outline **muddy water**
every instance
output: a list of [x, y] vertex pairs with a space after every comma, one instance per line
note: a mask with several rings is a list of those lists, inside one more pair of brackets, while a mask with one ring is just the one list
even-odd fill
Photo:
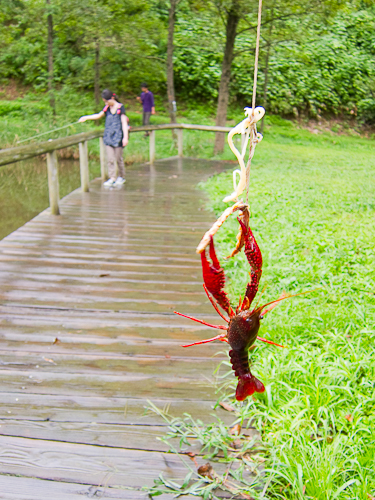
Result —
[[[5, 166], [0, 168], [0, 240], [34, 217], [49, 206], [46, 158], [38, 157], [33, 159]], [[59, 159], [59, 174], [60, 194], [61, 198], [80, 186], [79, 160], [67, 159]], [[100, 175], [100, 163], [90, 160], [90, 179]]]

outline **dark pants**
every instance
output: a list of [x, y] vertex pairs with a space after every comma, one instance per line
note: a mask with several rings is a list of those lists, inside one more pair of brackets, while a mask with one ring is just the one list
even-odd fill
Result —
[[[143, 126], [148, 125], [150, 124], [150, 120], [151, 112], [143, 112]], [[149, 132], [146, 132], [145, 135], [148, 136], [149, 134]]]

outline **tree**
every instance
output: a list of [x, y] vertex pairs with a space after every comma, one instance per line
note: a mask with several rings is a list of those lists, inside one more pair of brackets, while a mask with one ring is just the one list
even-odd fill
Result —
[[[240, 12], [241, 4], [240, 0], [233, 0], [227, 10], [227, 14], [225, 22], [226, 36], [220, 83], [216, 117], [216, 126], [225, 126], [226, 122], [229, 94], [229, 86], [231, 75], [232, 64], [234, 57], [234, 47], [237, 31], [238, 24], [240, 20]], [[223, 133], [216, 133], [215, 138], [214, 155], [223, 150], [225, 137]]]
[[50, 105], [53, 111], [54, 116], [56, 112], [55, 105], [55, 99], [53, 91], [53, 81], [54, 77], [53, 68], [53, 18], [51, 8], [51, 4], [50, 0], [46, 0], [47, 8], [47, 15], [48, 37], [47, 41], [48, 59], [48, 89], [50, 101]]
[[168, 30], [167, 53], [167, 88], [168, 100], [170, 119], [171, 123], [176, 123], [175, 93], [174, 80], [174, 73], [173, 58], [174, 46], [173, 42], [174, 36], [174, 30], [176, 18], [176, 10], [179, 0], [170, 0], [170, 4], [168, 20]]
[[[255, 34], [257, 26], [257, 17], [255, 13], [258, 6], [258, 0], [253, 0], [252, 4], [239, 0], [232, 0], [228, 7], [223, 0], [215, 5], [226, 13], [224, 20], [226, 31], [226, 37], [220, 84], [216, 118], [216, 124], [225, 127], [229, 97], [229, 85], [233, 60], [240, 52], [235, 51], [236, 38], [241, 34], [248, 37], [251, 33]], [[342, 4], [342, 0], [271, 0], [270, 4], [265, 6], [268, 15], [263, 15], [262, 30], [269, 29], [269, 36], [268, 41], [262, 48], [266, 47], [268, 52], [267, 63], [267, 81], [268, 79], [268, 63], [272, 44], [276, 42], [273, 35], [277, 22], [282, 32], [287, 22], [293, 19], [299, 19], [297, 26], [301, 26], [301, 20], [308, 17], [322, 20], [335, 13], [338, 7]], [[222, 151], [224, 146], [224, 134], [216, 133], [214, 154]], [[294, 34], [292, 28], [286, 38], [290, 38]], [[255, 47], [255, 36], [254, 38], [254, 49]], [[267, 89], [265, 95], [267, 100]]]

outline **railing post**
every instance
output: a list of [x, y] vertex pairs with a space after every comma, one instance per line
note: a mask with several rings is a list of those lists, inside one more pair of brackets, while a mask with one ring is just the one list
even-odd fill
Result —
[[150, 165], [153, 165], [155, 160], [155, 130], [153, 130], [150, 132], [149, 139], [149, 149], [150, 161]]
[[102, 137], [99, 138], [100, 152], [100, 157], [101, 173], [101, 177], [103, 181], [104, 181], [108, 179], [108, 169], [106, 153], [106, 148]]
[[88, 158], [88, 154], [87, 141], [86, 141], [79, 143], [80, 168], [81, 183], [82, 191], [83, 192], [89, 192], [89, 175]]
[[53, 152], [47, 153], [47, 165], [48, 177], [49, 195], [50, 207], [52, 215], [60, 215], [59, 204], [59, 191], [58, 170], [58, 166], [57, 155], [56, 151], [51, 151]]
[[178, 148], [178, 155], [179, 157], [183, 157], [183, 129], [177, 129]]

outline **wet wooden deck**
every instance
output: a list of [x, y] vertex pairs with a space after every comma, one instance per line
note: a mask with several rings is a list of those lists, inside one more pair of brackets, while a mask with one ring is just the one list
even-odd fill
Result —
[[203, 348], [182, 349], [179, 345], [205, 337], [213, 331], [173, 314], [174, 309], [220, 323], [203, 292], [199, 257], [195, 255], [195, 247], [214, 218], [204, 210], [204, 194], [195, 187], [203, 176], [223, 169], [226, 165], [213, 162], [171, 159], [157, 162], [155, 167], [143, 165], [128, 172], [126, 185], [119, 189], [103, 189], [99, 181], [91, 182], [90, 193], [73, 192], [61, 202], [61, 216], [51, 216], [47, 210], [0, 242], [0, 498], [13, 499], [53, 500], [88, 498], [146, 498], [141, 486], [151, 485], [161, 472], [167, 477], [182, 478], [187, 473], [178, 457], [166, 453], [167, 447], [157, 439], [166, 429], [162, 420], [152, 412], [144, 413], [149, 399], [162, 409], [169, 406], [171, 415], [181, 415], [186, 411], [205, 420], [212, 420], [212, 407], [216, 400], [213, 372], [219, 358], [211, 358], [220, 346], [210, 344]]

